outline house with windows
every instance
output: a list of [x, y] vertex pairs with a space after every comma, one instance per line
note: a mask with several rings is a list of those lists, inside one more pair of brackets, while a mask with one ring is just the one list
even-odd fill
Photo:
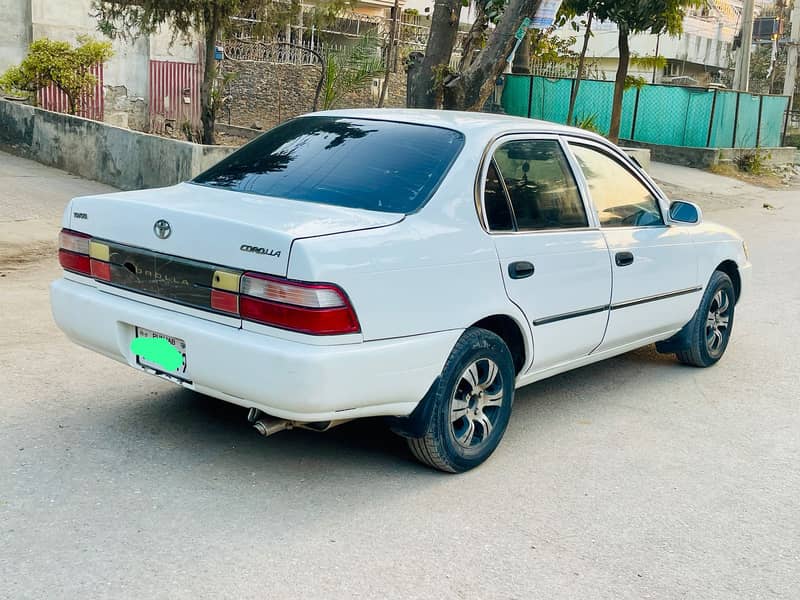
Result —
[[[629, 68], [629, 75], [643, 78], [649, 83], [660, 83], [682, 85], [698, 85], [721, 84], [729, 80], [735, 65], [735, 41], [740, 30], [742, 21], [743, 0], [712, 0], [701, 7], [689, 9], [683, 23], [683, 32], [678, 36], [643, 34], [635, 34], [630, 37], [630, 48], [633, 59]], [[613, 22], [593, 22], [587, 54], [590, 78], [614, 80], [619, 60], [618, 29]], [[563, 38], [576, 37], [571, 49], [577, 53], [581, 49], [585, 34], [583, 30], [576, 33], [568, 24], [556, 32]], [[661, 56], [667, 60], [662, 70], [638, 65], [635, 57], [649, 57]], [[772, 1], [756, 0], [756, 15], [760, 14]]]

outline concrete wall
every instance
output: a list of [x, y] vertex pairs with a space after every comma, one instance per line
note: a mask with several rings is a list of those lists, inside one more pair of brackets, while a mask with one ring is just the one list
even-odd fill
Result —
[[[650, 150], [652, 160], [672, 164], [705, 169], [718, 164], [732, 162], [740, 155], [753, 152], [755, 149], [726, 148], [701, 148], [659, 145], [627, 140], [621, 140], [622, 145], [633, 148], [645, 148]], [[764, 157], [764, 163], [769, 166], [779, 167], [794, 164], [796, 148], [792, 147], [784, 147], [782, 148], [758, 148]]]
[[222, 146], [205, 146], [132, 131], [90, 120], [52, 112], [0, 99], [0, 147], [20, 155], [83, 177], [105, 183], [125, 190], [167, 186], [189, 179], [217, 162], [236, 149]]
[[2, 20], [2, 26], [0, 26], [0, 73], [4, 72], [9, 66], [20, 63], [26, 54], [31, 37], [30, 0], [0, 0], [0, 16]]

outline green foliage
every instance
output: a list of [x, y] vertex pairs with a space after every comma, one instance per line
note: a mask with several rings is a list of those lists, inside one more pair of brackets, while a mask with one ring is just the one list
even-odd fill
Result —
[[259, 27], [271, 30], [258, 32], [264, 34], [271, 33], [273, 28], [282, 28], [291, 18], [295, 17], [300, 9], [300, 0], [281, 1], [259, 0], [92, 0], [92, 6], [100, 31], [109, 37], [129, 39], [156, 32], [162, 25], [167, 24], [171, 27], [174, 36], [186, 37], [193, 33], [202, 32], [224, 33], [227, 28], [234, 27], [230, 17], [243, 15], [259, 22]]
[[770, 158], [770, 154], [762, 150], [755, 149], [742, 152], [736, 157], [734, 161], [738, 170], [747, 173], [755, 175], [762, 175], [768, 173], [770, 170], [765, 162]]
[[322, 94], [322, 109], [334, 108], [346, 94], [371, 86], [373, 78], [380, 76], [385, 69], [379, 53], [379, 41], [372, 33], [359, 38], [353, 46], [346, 49], [328, 53], [325, 58], [325, 73]]
[[[785, 45], [779, 45], [774, 65], [772, 65], [772, 49], [771, 45], [759, 45], [752, 51], [750, 66], [750, 85], [749, 90], [754, 93], [782, 94], [783, 86], [786, 76], [788, 51]], [[771, 65], [774, 73], [770, 69]]]
[[630, 63], [639, 67], [650, 70], [656, 69], [659, 70], [663, 69], [667, 64], [667, 59], [663, 56], [659, 55], [651, 56], [650, 55], [640, 56], [633, 54], [630, 59]]
[[28, 56], [17, 66], [13, 66], [0, 76], [0, 88], [7, 92], [24, 94], [34, 96], [38, 90], [53, 84], [65, 93], [69, 102], [69, 113], [76, 114], [82, 97], [91, 92], [97, 83], [97, 78], [89, 71], [94, 65], [107, 61], [113, 54], [110, 42], [101, 42], [86, 36], [77, 37], [78, 46], [74, 47], [67, 42], [55, 41], [45, 38], [34, 41], [30, 46]]
[[597, 123], [597, 114], [591, 114], [587, 115], [583, 115], [576, 118], [573, 125], [582, 129], [596, 133], [601, 135], [605, 132], [602, 131]]
[[563, 62], [573, 59], [577, 57], [577, 53], [571, 50], [571, 46], [576, 42], [575, 36], [563, 38], [555, 34], [554, 27], [541, 32], [537, 35], [529, 35], [531, 46], [531, 57], [546, 63]]
[[643, 77], [638, 76], [626, 75], [624, 85], [625, 90], [632, 88], [640, 89], [648, 83]]

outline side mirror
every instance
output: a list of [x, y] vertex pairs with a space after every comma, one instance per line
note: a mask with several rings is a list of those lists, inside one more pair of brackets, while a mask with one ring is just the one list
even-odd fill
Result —
[[686, 201], [676, 200], [671, 203], [669, 211], [669, 215], [671, 220], [676, 222], [694, 224], [701, 222], [702, 218], [702, 212], [699, 206], [691, 202]]

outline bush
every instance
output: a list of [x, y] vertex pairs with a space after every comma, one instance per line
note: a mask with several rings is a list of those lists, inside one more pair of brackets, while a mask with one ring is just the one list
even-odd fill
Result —
[[733, 160], [738, 170], [744, 172], [756, 175], [761, 175], [769, 172], [766, 162], [770, 157], [769, 153], [757, 149], [742, 152]]
[[0, 89], [6, 92], [19, 93], [34, 97], [39, 90], [53, 84], [66, 94], [69, 104], [69, 113], [73, 114], [77, 113], [82, 96], [91, 92], [98, 80], [90, 71], [95, 64], [104, 62], [112, 56], [111, 42], [100, 42], [85, 36], [78, 36], [78, 47], [73, 47], [69, 43], [50, 40], [46, 38], [38, 39], [31, 44], [28, 54], [19, 66], [13, 66], [0, 76]]

